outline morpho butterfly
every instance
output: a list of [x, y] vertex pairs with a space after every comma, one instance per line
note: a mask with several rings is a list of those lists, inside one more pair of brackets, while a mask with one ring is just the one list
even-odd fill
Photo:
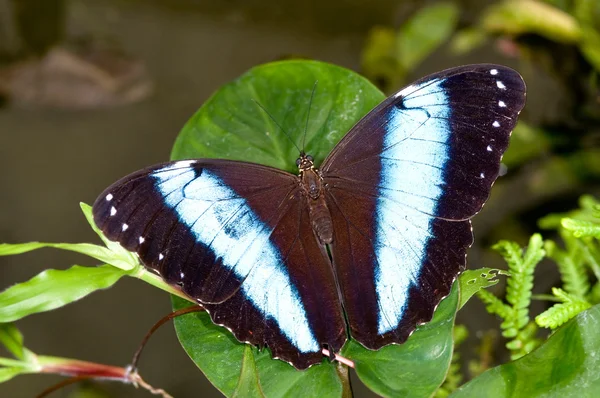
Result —
[[465, 268], [466, 252], [474, 240], [469, 219], [481, 209], [498, 174], [501, 159], [525, 100], [525, 85], [519, 73], [507, 67], [483, 64], [453, 68], [422, 78], [388, 98], [364, 117], [341, 140], [321, 165], [314, 165], [312, 157], [302, 151], [297, 161], [298, 175], [258, 164], [218, 159], [196, 159], [159, 164], [128, 175], [105, 190], [93, 204], [94, 221], [107, 237], [137, 253], [144, 265], [200, 303], [208, 311], [214, 323], [227, 327], [239, 341], [270, 347], [272, 354], [301, 370], [322, 361], [322, 347], [337, 353], [350, 337], [373, 351], [393, 343], [403, 343], [420, 323], [429, 321], [441, 299], [447, 296], [458, 273]]

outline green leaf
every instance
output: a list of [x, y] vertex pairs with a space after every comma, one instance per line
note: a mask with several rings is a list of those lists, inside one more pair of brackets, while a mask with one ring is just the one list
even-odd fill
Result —
[[315, 82], [318, 82], [311, 107], [306, 139], [306, 151], [314, 157], [316, 166], [321, 163], [333, 147], [358, 120], [386, 97], [364, 78], [346, 69], [329, 64], [313, 61], [282, 61], [255, 67], [234, 81], [220, 88], [196, 113], [186, 124], [177, 139], [171, 155], [172, 159], [200, 158], [218, 158], [250, 161], [297, 173], [296, 161], [299, 151], [263, 110], [256, 103], [260, 103], [284, 129], [299, 148], [302, 144], [310, 98]]
[[576, 43], [580, 38], [582, 34], [580, 26], [575, 18], [559, 9], [535, 0], [508, 0], [490, 6], [482, 19], [482, 26], [488, 32], [512, 35], [518, 35], [530, 33], [534, 33], [560, 43]]
[[232, 396], [237, 398], [242, 397], [264, 397], [258, 378], [255, 361], [251, 346], [246, 345], [244, 349], [244, 353], [241, 372], [238, 384]]
[[377, 351], [366, 350], [359, 344], [353, 341], [349, 342], [342, 351], [342, 355], [354, 361], [356, 366], [355, 370], [360, 379], [372, 390], [379, 395], [384, 396], [419, 397], [431, 396], [439, 387], [445, 379], [451, 361], [453, 348], [453, 326], [459, 300], [459, 283], [455, 283], [449, 296], [442, 301], [438, 307], [431, 322], [425, 324], [419, 327], [404, 344], [387, 346]]
[[584, 28], [584, 32], [582, 36], [582, 40], [580, 44], [580, 48], [581, 52], [584, 57], [597, 72], [600, 72], [600, 33], [591, 27], [586, 27], [588, 28]]
[[361, 73], [371, 81], [376, 82], [381, 89], [388, 90], [397, 89], [404, 80], [406, 73], [401, 67], [400, 62], [397, 58], [396, 50], [397, 44], [396, 31], [390, 27], [375, 26], [371, 28], [365, 40], [361, 56]]
[[464, 28], [455, 33], [449, 45], [450, 51], [453, 55], [457, 56], [465, 54], [482, 46], [488, 41], [489, 37], [485, 32], [478, 28]]
[[515, 361], [491, 369], [461, 387], [452, 397], [457, 398], [479, 397], [496, 398], [522, 398], [541, 397], [595, 397], [600, 389], [600, 379], [597, 374], [600, 367], [600, 340], [598, 336], [600, 321], [600, 305], [596, 305], [580, 314], [552, 334], [545, 343], [529, 354]]
[[[295, 162], [299, 152], [292, 142], [301, 148], [309, 103], [314, 84], [318, 82], [311, 108], [306, 138], [306, 151], [311, 154], [318, 166], [333, 147], [360, 118], [384, 99], [384, 95], [365, 79], [348, 70], [328, 64], [312, 61], [283, 61], [256, 67], [220, 89], [202, 106], [184, 127], [175, 144], [172, 154], [172, 159], [193, 158], [222, 158], [250, 161], [297, 173]], [[208, 314], [195, 314], [176, 319], [175, 325], [179, 339], [187, 353], [213, 384], [227, 396], [231, 396], [238, 385], [243, 359], [244, 345], [237, 342], [230, 332], [211, 323]], [[343, 385], [333, 364], [326, 363], [300, 372], [284, 362], [272, 359], [269, 350], [255, 353], [256, 365], [262, 390], [268, 397], [297, 392], [300, 385], [304, 394], [316, 396], [341, 396]], [[290, 140], [254, 101], [259, 102], [290, 135]], [[174, 300], [174, 306], [187, 305], [185, 301]]]
[[14, 356], [19, 359], [24, 359], [23, 344], [23, 337], [19, 330], [11, 323], [0, 323], [0, 341], [9, 352]]
[[404, 71], [412, 71], [427, 57], [447, 40], [453, 32], [458, 21], [459, 9], [454, 3], [439, 3], [431, 6], [421, 8], [416, 14], [400, 27], [397, 36], [397, 59], [400, 63]]
[[126, 273], [121, 270], [110, 265], [104, 265], [97, 267], [88, 267], [74, 266], [66, 270], [46, 270], [26, 282], [14, 285], [0, 293], [0, 323], [11, 322], [22, 318], [28, 315], [55, 309], [82, 298], [97, 290], [108, 288], [118, 281]]
[[26, 369], [19, 367], [10, 367], [6, 368], [0, 368], [0, 383], [6, 382], [7, 381], [11, 379], [20, 374], [27, 373]]
[[36, 356], [31, 351], [24, 347], [23, 342], [23, 337], [19, 330], [11, 323], [0, 323], [0, 341], [10, 353], [20, 360], [29, 361]]
[[511, 136], [511, 144], [502, 159], [509, 169], [520, 165], [549, 151], [550, 149], [550, 144], [546, 134], [542, 129], [536, 128], [520, 120], [515, 127]]
[[257, 367], [259, 374], [260, 382], [266, 397], [291, 397], [296, 396], [305, 397], [338, 397], [342, 396], [343, 390], [343, 383], [336, 369], [336, 365], [330, 363], [325, 359], [323, 364], [316, 365], [304, 371], [298, 371], [290, 365], [279, 360], [273, 360], [269, 351], [265, 350], [257, 356]]
[[[87, 255], [103, 262], [125, 270], [129, 270], [135, 267], [138, 263], [130, 260], [126, 260], [121, 256], [106, 248], [98, 245], [86, 243], [54, 243], [32, 242], [17, 244], [0, 244], [0, 256], [11, 255], [15, 255], [24, 253], [42, 248], [53, 248], [71, 251]], [[126, 258], [133, 258], [129, 252]]]
[[[339, 140], [356, 122], [384, 98], [383, 94], [363, 78], [345, 69], [315, 61], [284, 61], [256, 67], [216, 92], [200, 109], [184, 127], [171, 154], [174, 159], [212, 157], [252, 161], [297, 173], [295, 162], [299, 152], [271, 119], [253, 100], [259, 101], [288, 133], [297, 145], [301, 147], [309, 100], [314, 84], [318, 81], [317, 90], [312, 104], [306, 139], [306, 151], [314, 157], [318, 166]], [[407, 377], [402, 379], [415, 391], [434, 391], [442, 382], [447, 371], [452, 351], [452, 327], [458, 301], [457, 285], [451, 296], [440, 304], [433, 323], [421, 327], [405, 345], [389, 346], [377, 352], [370, 351], [355, 343], [349, 351], [360, 361], [358, 376], [366, 380], [378, 369], [395, 377], [409, 366], [419, 384]], [[207, 313], [185, 315], [174, 321], [180, 342], [188, 354], [213, 384], [227, 396], [231, 396], [238, 386], [246, 347], [240, 343], [225, 329], [212, 323]], [[300, 395], [336, 397], [343, 394], [345, 384], [336, 370], [337, 366], [324, 358], [324, 362], [305, 371], [298, 371], [286, 363], [272, 359], [269, 350], [258, 351], [253, 348], [258, 376], [263, 393], [269, 397]], [[377, 386], [377, 381], [368, 382], [375, 389], [402, 388], [397, 381], [384, 379]], [[173, 298], [174, 309], [190, 305], [185, 300]], [[397, 359], [393, 353], [402, 353]], [[389, 380], [392, 384], [384, 387]]]
[[[278, 397], [292, 394], [300, 389], [307, 396], [341, 396], [342, 385], [333, 365], [327, 364], [314, 366], [305, 371], [298, 371], [290, 365], [284, 362], [272, 359], [269, 350], [260, 351], [245, 344], [238, 342], [230, 332], [224, 328], [213, 324], [209, 315], [205, 312], [187, 314], [174, 319], [178, 337], [183, 347], [190, 357], [216, 388], [220, 390], [225, 396], [233, 396], [239, 385], [246, 352], [251, 347], [255, 361], [256, 375], [252, 375], [251, 369], [245, 369], [244, 378], [257, 377], [264, 395], [270, 397]], [[174, 310], [190, 306], [189, 302], [177, 297], [172, 297]]]
[[568, 230], [572, 232], [575, 237], [594, 237], [600, 240], [600, 223], [574, 219], [566, 218], [561, 221], [563, 227]]
[[16, 244], [0, 244], [0, 256], [15, 255], [24, 253], [42, 248], [53, 248], [71, 251], [83, 254], [94, 258], [103, 262], [124, 270], [130, 270], [138, 266], [139, 262], [134, 254], [128, 251], [116, 242], [109, 241], [96, 226], [93, 220], [90, 206], [84, 203], [80, 203], [83, 212], [90, 225], [105, 243], [108, 247], [103, 247], [98, 245], [85, 243], [54, 243], [32, 242]]
[[491, 268], [481, 268], [474, 270], [466, 270], [459, 276], [460, 290], [460, 302], [458, 308], [461, 309], [472, 296], [480, 290], [495, 285], [500, 281], [496, 278], [500, 275], [511, 275], [505, 271]]

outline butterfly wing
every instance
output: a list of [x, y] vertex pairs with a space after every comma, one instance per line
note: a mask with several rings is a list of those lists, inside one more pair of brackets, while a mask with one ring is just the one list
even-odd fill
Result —
[[346, 340], [345, 326], [331, 264], [325, 249], [318, 244], [311, 229], [305, 198], [301, 192], [297, 177], [282, 171], [254, 164], [219, 160], [198, 160], [167, 163], [139, 171], [115, 183], [99, 196], [93, 207], [94, 220], [109, 239], [120, 242], [127, 249], [136, 252], [144, 265], [160, 274], [168, 283], [180, 285], [183, 292], [202, 303], [215, 323], [228, 327], [239, 340], [262, 346], [269, 345], [274, 355], [291, 363], [298, 368], [305, 368], [322, 360], [321, 348], [324, 344], [338, 351]]
[[404, 342], [418, 324], [430, 320], [439, 301], [449, 293], [453, 281], [465, 264], [466, 251], [473, 239], [469, 219], [481, 209], [499, 172], [501, 157], [508, 146], [510, 134], [525, 101], [525, 85], [519, 74], [512, 69], [494, 65], [472, 65], [447, 70], [421, 79], [390, 97], [357, 123], [335, 148], [321, 167], [334, 226], [334, 237], [331, 249], [351, 336], [368, 348], [377, 349], [387, 344]]

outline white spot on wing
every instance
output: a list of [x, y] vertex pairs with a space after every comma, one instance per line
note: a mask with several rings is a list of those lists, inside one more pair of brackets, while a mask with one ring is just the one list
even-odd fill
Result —
[[496, 69], [491, 69], [490, 72], [491, 75], [496, 75], [498, 74], [498, 70]]
[[501, 107], [506, 107], [506, 106], [505, 102], [500, 100], [498, 103], [498, 106]]
[[506, 88], [506, 87], [503, 83], [503, 82], [498, 80], [497, 82], [496, 80], [496, 84], [499, 89], [505, 90]]
[[492, 125], [494, 125], [492, 126], [496, 128], [500, 127], [500, 123], [498, 121], [494, 121]]
[[479, 176], [481, 179], [485, 178], [485, 176], [483, 172], [479, 174], [481, 175]]
[[241, 290], [254, 307], [267, 318], [276, 322], [282, 332], [290, 342], [302, 352], [319, 352], [321, 348], [311, 329], [303, 303], [283, 264], [283, 260], [280, 252], [270, 239], [272, 229], [260, 220], [248, 205], [244, 198], [240, 197], [218, 177], [205, 168], [199, 177], [193, 170], [183, 170], [175, 164], [156, 171], [152, 174], [156, 181], [156, 187], [164, 196], [165, 203], [177, 213], [179, 220], [189, 227], [196, 240], [210, 246], [217, 257], [222, 259], [222, 264], [242, 281]]
[[114, 216], [117, 212], [116, 208], [113, 205], [110, 210], [110, 216]]
[[492, 150], [492, 148], [489, 144], [486, 149], [487, 149], [488, 152], [491, 152]]
[[164, 256], [162, 253], [161, 254], [160, 252], [158, 257], [159, 261], [163, 260]]
[[140, 236], [138, 240], [139, 241], [139, 245], [140, 244], [144, 243], [145, 239], [144, 237]]
[[108, 194], [107, 194], [105, 198], [107, 202], [108, 201], [111, 201], [113, 199], [113, 195], [110, 193]]
[[128, 224], [124, 223], [122, 225], [122, 231], [126, 231], [128, 228], [129, 227]]

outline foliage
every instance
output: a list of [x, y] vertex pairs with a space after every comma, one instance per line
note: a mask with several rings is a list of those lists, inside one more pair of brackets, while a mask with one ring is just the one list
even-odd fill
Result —
[[441, 2], [421, 9], [417, 12], [397, 30], [388, 27], [378, 26], [374, 27], [369, 34], [361, 62], [363, 74], [382, 88], [386, 92], [401, 86], [410, 72], [414, 71], [423, 60], [442, 45], [450, 37], [458, 22], [459, 10], [455, 4], [448, 2]]
[[[595, 376], [600, 350], [595, 335], [600, 318], [600, 254], [598, 216], [600, 207], [592, 197], [581, 199], [581, 209], [568, 214], [547, 216], [539, 222], [542, 228], [558, 230], [565, 247], [534, 234], [525, 253], [516, 242], [502, 241], [493, 247], [508, 261], [508, 272], [485, 268], [464, 272], [450, 295], [440, 304], [432, 322], [419, 327], [406, 344], [371, 352], [350, 340], [341, 353], [355, 360], [357, 374], [370, 389], [383, 396], [458, 396], [534, 396], [560, 392], [574, 395], [598, 387]], [[530, 61], [554, 76], [562, 76], [567, 87], [585, 86], [575, 94], [596, 102], [600, 63], [599, 2], [585, 0], [576, 2], [556, 1], [499, 1], [484, 9], [477, 23], [466, 24], [455, 3], [445, 2], [421, 8], [397, 29], [376, 26], [369, 35], [362, 59], [363, 73], [386, 91], [397, 90], [427, 57], [450, 40], [449, 51], [457, 56], [493, 42], [503, 55]], [[315, 62], [284, 62], [257, 67], [214, 94], [184, 127], [173, 149], [172, 158], [211, 157], [250, 160], [289, 170], [298, 152], [256, 105], [255, 100], [265, 106], [297, 142], [303, 131], [308, 101], [314, 81], [319, 81], [306, 142], [319, 163], [354, 122], [385, 97], [362, 77], [343, 69]], [[181, 293], [141, 267], [136, 257], [113, 242], [108, 242], [91, 221], [90, 206], [81, 205], [88, 220], [106, 245], [33, 243], [0, 245], [0, 255], [14, 255], [45, 247], [69, 250], [89, 255], [104, 265], [47, 271], [0, 293], [0, 342], [13, 354], [14, 358], [0, 358], [0, 382], [20, 374], [41, 372], [46, 360], [57, 370], [66, 359], [37, 356], [23, 346], [23, 338], [11, 322], [36, 313], [51, 310], [81, 299], [96, 290], [108, 288], [124, 276], [135, 277], [177, 296], [173, 298], [174, 308], [188, 305]], [[303, 373], [271, 357], [269, 352], [238, 343], [226, 330], [213, 324], [206, 313], [189, 314], [176, 320], [177, 336], [194, 362], [226, 396], [290, 396], [301, 386], [302, 395], [342, 396], [348, 393], [347, 373], [327, 360]], [[533, 172], [528, 187], [535, 187], [534, 195], [547, 197], [577, 185], [582, 169], [589, 176], [600, 176], [600, 151], [584, 145], [562, 157], [548, 156], [562, 142], [547, 131], [552, 129], [519, 122], [504, 164], [513, 169], [535, 159], [541, 167]], [[474, 294], [485, 302], [489, 311], [503, 319], [501, 329], [514, 362], [489, 369], [463, 386], [457, 347], [466, 334], [464, 327], [454, 327], [455, 314]], [[562, 277], [562, 286], [553, 288], [551, 296], [532, 295], [534, 269], [544, 255], [556, 263]], [[529, 41], [532, 35], [576, 55], [559, 57], [546, 49], [557, 62], [544, 62], [543, 52]], [[529, 311], [531, 299], [538, 297], [558, 302], [531, 321]], [[560, 127], [598, 120], [598, 113], [576, 103], [586, 112], [570, 112], [576, 123], [563, 123]], [[496, 285], [498, 275], [509, 274], [505, 302], [485, 289]], [[486, 369], [492, 361], [483, 359], [471, 367], [477, 374]], [[538, 327], [552, 329], [552, 334], [546, 342], [537, 337]], [[495, 197], [502, 197], [502, 181], [487, 206], [494, 208]], [[576, 65], [575, 73], [561, 73], [560, 67]], [[484, 347], [482, 357], [490, 350]]]
[[597, 335], [600, 318], [600, 304], [581, 313], [558, 329], [536, 350], [520, 358], [489, 370], [462, 386], [451, 396], [455, 398], [484, 397], [495, 398], [512, 397], [516, 398], [545, 397], [595, 397], [600, 387], [600, 378], [598, 378], [598, 369], [600, 365], [600, 340]]
[[[307, 109], [314, 81], [319, 82], [313, 101], [306, 147], [319, 163], [357, 120], [383, 99], [383, 95], [364, 79], [344, 69], [321, 63], [303, 61], [269, 64], [255, 68], [216, 92], [190, 120], [184, 127], [175, 144], [172, 155], [175, 159], [218, 156], [233, 159], [246, 159], [281, 168], [292, 168], [298, 152], [291, 141], [300, 142], [306, 115], [304, 111], [287, 114], [288, 106], [280, 105], [294, 103], [300, 109]], [[444, 380], [452, 355], [452, 328], [458, 302], [458, 287], [440, 304], [432, 321], [418, 329], [405, 344], [388, 346], [378, 351], [371, 351], [352, 341], [346, 344], [341, 354], [355, 361], [357, 375], [369, 388], [381, 395], [427, 395], [433, 393]], [[245, 352], [244, 346], [236, 342], [227, 331], [213, 325], [207, 314], [191, 314], [176, 320], [176, 329], [182, 345], [206, 376], [226, 395], [232, 394]], [[311, 387], [312, 395], [324, 395], [335, 396], [341, 394], [347, 381], [339, 377], [335, 364], [325, 363], [300, 373], [283, 362], [271, 360], [268, 350], [254, 352], [258, 375], [262, 389], [269, 397], [287, 393], [289, 387], [301, 383]], [[251, 98], [255, 98], [279, 120], [283, 121], [282, 127], [291, 137], [290, 141], [255, 104]], [[273, 146], [278, 148], [277, 152], [261, 150]], [[184, 304], [179, 299], [175, 304], [175, 309]], [[257, 93], [271, 93], [262, 97], [256, 98]], [[225, 375], [222, 368], [226, 363], [228, 371]], [[398, 375], [398, 369], [407, 369], [403, 374]], [[255, 148], [245, 142], [257, 143]], [[271, 133], [265, 137], [264, 131]]]
[[[219, 156], [234, 159], [252, 160], [278, 167], [289, 167], [297, 155], [295, 147], [251, 99], [255, 99], [268, 109], [295, 141], [299, 142], [306, 115], [299, 111], [284, 117], [290, 104], [306, 109], [314, 82], [319, 81], [318, 90], [314, 97], [306, 144], [317, 161], [322, 160], [353, 123], [383, 99], [383, 95], [363, 78], [347, 70], [323, 63], [304, 61], [288, 61], [257, 67], [217, 92], [190, 120], [181, 132], [173, 151], [173, 158]], [[229, 331], [212, 323], [206, 313], [184, 315], [176, 320], [176, 329], [182, 345], [198, 366], [217, 387], [229, 397], [254, 391], [254, 395], [279, 396], [298, 393], [296, 386], [303, 385], [302, 394], [324, 396], [340, 396], [349, 390], [347, 374], [325, 358], [323, 364], [315, 366], [306, 371], [298, 371], [284, 362], [272, 359], [268, 349], [259, 350], [236, 341]], [[388, 346], [376, 352], [350, 341], [340, 353], [355, 360], [357, 374], [368, 387], [380, 394], [388, 396], [400, 394], [416, 396], [431, 395], [442, 384], [450, 365], [453, 345], [452, 332], [459, 299], [459, 284], [455, 284], [451, 294], [439, 305], [432, 321], [419, 327], [405, 344]], [[94, 291], [108, 287], [124, 276], [139, 278], [173, 294], [183, 295], [139, 265], [136, 258], [111, 241], [105, 245], [32, 243], [0, 246], [0, 254], [11, 255], [45, 247], [77, 251], [106, 264], [99, 267], [75, 267], [62, 271], [47, 271], [26, 282], [14, 285], [0, 294], [0, 302], [12, 303], [2, 322], [18, 319], [42, 311], [46, 311], [83, 298]], [[95, 229], [88, 205], [81, 206], [90, 224]], [[186, 300], [175, 299], [175, 307], [190, 305]], [[258, 92], [279, 94], [256, 98]], [[398, 378], [398, 369], [406, 369], [402, 376]], [[266, 149], [276, 146], [276, 152]]]
[[463, 376], [461, 370], [461, 363], [460, 365], [461, 357], [458, 350], [461, 345], [468, 337], [468, 329], [463, 325], [456, 324], [453, 332], [454, 346], [455, 346], [447, 376], [442, 385], [435, 393], [435, 398], [443, 398], [447, 397], [461, 385], [463, 380]]
[[565, 249], [560, 249], [557, 244], [552, 241], [546, 241], [545, 246], [549, 257], [555, 261], [560, 271], [563, 284], [562, 288], [552, 288], [552, 295], [558, 303], [536, 317], [536, 323], [540, 326], [554, 329], [568, 321], [580, 312], [600, 302], [598, 295], [600, 288], [600, 203], [590, 196], [583, 196], [580, 200], [580, 209], [564, 214], [549, 215], [540, 220], [540, 227], [557, 230], [565, 245]]
[[486, 305], [487, 311], [498, 316], [503, 319], [501, 326], [503, 331], [502, 335], [511, 340], [505, 345], [511, 352], [511, 359], [516, 359], [530, 352], [539, 345], [540, 341], [534, 338], [537, 328], [535, 324], [529, 321], [529, 306], [531, 299], [531, 291], [533, 287], [533, 273], [536, 266], [545, 255], [542, 238], [538, 233], [531, 237], [524, 255], [516, 242], [501, 241], [492, 247], [501, 253], [508, 264], [510, 275], [507, 280], [506, 297], [507, 304], [486, 290], [481, 290], [476, 294]]

